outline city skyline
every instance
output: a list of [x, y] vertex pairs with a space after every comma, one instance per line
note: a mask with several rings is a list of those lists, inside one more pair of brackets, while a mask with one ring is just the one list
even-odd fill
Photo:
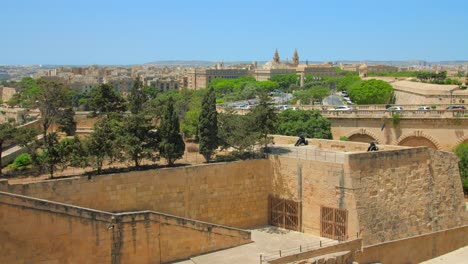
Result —
[[37, 2], [24, 0], [1, 3], [3, 11], [0, 21], [5, 27], [0, 45], [0, 64], [7, 65], [33, 64], [56, 65], [118, 64], [123, 65], [140, 64], [156, 61], [192, 60], [211, 61], [271, 61], [274, 50], [278, 49], [282, 61], [291, 60], [294, 49], [298, 50], [301, 61], [338, 61], [342, 60], [363, 61], [380, 61], [415, 60], [439, 61], [468, 60], [468, 37], [464, 33], [468, 25], [464, 15], [468, 9], [468, 3], [461, 1], [394, 1], [377, 5], [371, 1], [352, 3], [336, 1], [297, 1], [287, 6], [280, 1], [239, 1], [219, 4], [215, 1], [198, 1], [194, 3], [187, 1], [164, 2], [156, 1], [110, 1], [67, 3], [60, 1]]

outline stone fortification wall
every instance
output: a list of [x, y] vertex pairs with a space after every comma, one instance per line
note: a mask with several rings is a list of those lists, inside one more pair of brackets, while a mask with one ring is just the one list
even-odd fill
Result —
[[267, 214], [268, 196], [270, 189], [270, 181], [269, 174], [270, 168], [268, 160], [254, 160], [250, 161], [223, 163], [176, 168], [142, 171], [98, 176], [89, 181], [84, 177], [79, 177], [68, 179], [52, 180], [34, 183], [2, 186], [4, 191], [34, 197], [106, 211], [115, 212], [150, 210], [213, 223], [243, 228], [263, 225], [267, 223]]
[[[309, 146], [315, 146], [321, 149], [328, 150], [332, 150], [346, 152], [358, 152], [367, 151], [368, 144], [362, 144], [361, 142], [345, 141], [330, 140], [318, 139], [307, 139]], [[288, 145], [294, 145], [298, 137], [275, 135], [273, 137], [275, 144]], [[379, 149], [386, 150], [395, 150], [407, 148], [408, 147], [389, 145], [379, 145]]]
[[221, 249], [232, 247], [250, 242], [250, 232], [235, 229], [152, 212], [137, 212], [121, 214], [114, 214], [10, 194], [0, 192], [0, 263], [160, 263], [172, 261]]
[[461, 226], [467, 222], [463, 193], [457, 163], [457, 159], [454, 154], [434, 150], [427, 148], [414, 148], [395, 151], [380, 151], [376, 153], [366, 153], [352, 154], [348, 156], [349, 163], [345, 165], [345, 171], [350, 173], [360, 227], [365, 246], [384, 242]]
[[309, 160], [301, 160], [278, 156], [270, 157], [272, 169], [272, 193], [282, 198], [300, 201], [302, 200], [302, 231], [308, 233], [320, 236], [320, 216], [321, 206], [343, 209], [348, 210], [348, 235], [353, 238], [359, 229], [358, 225], [353, 192], [351, 190], [351, 179], [344, 172], [343, 164], [330, 162]]
[[[332, 125], [332, 133], [334, 138], [338, 139], [342, 136], [350, 137], [360, 135], [372, 138], [380, 144], [391, 145], [418, 146], [417, 144], [405, 144], [407, 139], [414, 138], [424, 139], [432, 143], [438, 150], [451, 151], [459, 144], [468, 140], [468, 118], [456, 117], [458, 111], [453, 111], [451, 118], [432, 116], [430, 112], [426, 112], [427, 116], [424, 118], [406, 116], [402, 113], [398, 126], [394, 128], [393, 122], [391, 117], [383, 118], [350, 118], [344, 117], [330, 118]], [[390, 150], [389, 145], [384, 148]], [[384, 123], [385, 127], [381, 130]]]
[[457, 249], [468, 245], [468, 226], [466, 226], [431, 233], [388, 242], [374, 245], [363, 248], [362, 252], [355, 255], [357, 263], [418, 263], [440, 256]]

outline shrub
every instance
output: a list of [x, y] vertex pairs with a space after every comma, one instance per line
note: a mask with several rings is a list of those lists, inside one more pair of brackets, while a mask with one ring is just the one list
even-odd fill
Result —
[[9, 165], [9, 168], [16, 170], [22, 171], [27, 169], [27, 165], [28, 166], [32, 164], [32, 160], [30, 155], [26, 153], [24, 153], [16, 157], [16, 158], [13, 163]]
[[340, 141], [349, 141], [349, 138], [345, 136], [341, 136], [340, 139]]
[[431, 105], [431, 109], [436, 109], [436, 105]]
[[394, 128], [396, 128], [400, 123], [400, 118], [401, 118], [400, 114], [396, 113], [395, 112], [392, 116], [392, 123]]

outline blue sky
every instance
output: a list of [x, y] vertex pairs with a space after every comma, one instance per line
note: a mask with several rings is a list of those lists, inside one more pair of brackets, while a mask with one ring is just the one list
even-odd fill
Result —
[[190, 60], [259, 61], [270, 60], [276, 47], [282, 59], [291, 58], [296, 47], [302, 60], [319, 61], [352, 60], [406, 60], [419, 59], [432, 61], [443, 60], [468, 60], [468, 1], [398, 0], [391, 1], [343, 0], [268, 1], [258, 0], [207, 1], [203, 0], [186, 1], [172, 0], [93, 1], [83, 0], [76, 1], [56, 0], [0, 0], [0, 64], [137, 64], [160, 60]]

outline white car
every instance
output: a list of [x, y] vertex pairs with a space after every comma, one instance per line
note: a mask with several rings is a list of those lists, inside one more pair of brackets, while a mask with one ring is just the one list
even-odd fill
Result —
[[423, 111], [431, 110], [429, 106], [421, 106], [416, 109], [418, 110], [425, 110]]
[[403, 107], [399, 106], [392, 106], [388, 108], [387, 107], [386, 111], [396, 112], [403, 111]]
[[338, 106], [333, 109], [330, 110], [334, 111], [352, 111], [353, 109], [352, 107], [348, 106]]
[[278, 109], [282, 111], [285, 110], [289, 109], [289, 106], [287, 105], [278, 105], [277, 108]]

